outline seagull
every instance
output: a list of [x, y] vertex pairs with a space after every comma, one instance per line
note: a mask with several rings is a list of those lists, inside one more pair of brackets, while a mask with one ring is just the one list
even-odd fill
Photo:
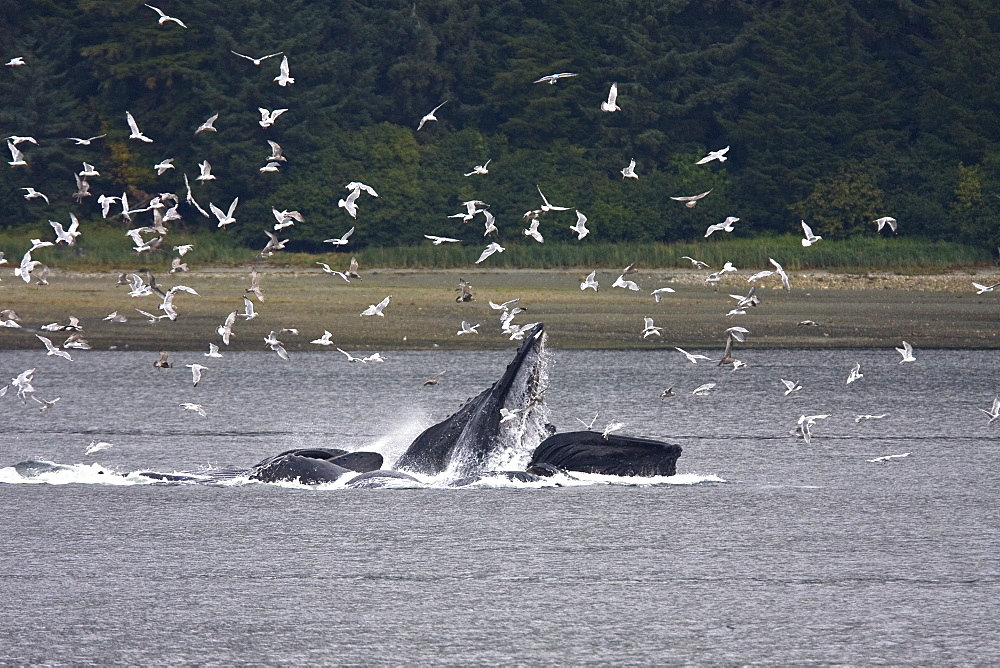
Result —
[[618, 91], [617, 83], [612, 83], [609, 92], [607, 101], [601, 103], [601, 110], [605, 112], [613, 112], [621, 109], [616, 103]]
[[536, 183], [536, 187], [543, 201], [543, 204], [541, 208], [541, 212], [558, 211], [562, 211], [569, 210], [569, 208], [560, 206], [551, 205], [540, 189], [540, 188]]
[[707, 155], [696, 162], [695, 164], [705, 164], [713, 160], [717, 160], [721, 163], [726, 161], [728, 159], [725, 155], [729, 150], [731, 146], [727, 146], [716, 151], [710, 151]]
[[171, 267], [168, 271], [169, 274], [173, 274], [188, 271], [188, 267], [187, 263], [183, 263], [179, 257], [172, 258]]
[[338, 201], [338, 207], [345, 209], [352, 218], [356, 218], [357, 208], [355, 203], [359, 196], [360, 192], [359, 190], [354, 190], [349, 193], [347, 197]]
[[283, 360], [289, 360], [289, 356], [281, 341], [277, 339], [277, 333], [272, 330], [264, 339], [265, 344], [277, 354]]
[[772, 258], [769, 258], [770, 263], [775, 267], [775, 272], [780, 276], [784, 290], [790, 290], [790, 285], [788, 277], [781, 265]]
[[286, 210], [278, 211], [276, 208], [272, 207], [271, 211], [277, 222], [273, 227], [274, 231], [279, 231], [284, 228], [292, 226], [297, 222], [304, 222], [304, 216], [299, 212]]
[[588, 220], [586, 216], [577, 210], [576, 209], [577, 220], [576, 224], [569, 227], [569, 229], [576, 233], [578, 241], [581, 240], [589, 234], [589, 231], [585, 225]]
[[596, 277], [596, 269], [586, 276], [583, 282], [581, 282], [580, 287], [581, 291], [588, 289], [592, 289], [596, 292], [598, 292], [599, 284], [595, 277]]
[[461, 329], [455, 333], [458, 335], [471, 334], [478, 334], [477, 328], [480, 326], [480, 322], [475, 325], [471, 325], [466, 321], [463, 320], [461, 323]]
[[826, 414], [822, 415], [815, 415], [811, 416], [801, 415], [797, 423], [799, 427], [791, 432], [791, 433], [799, 435], [807, 444], [811, 444], [811, 427], [815, 426], [816, 420], [829, 418], [830, 416]]
[[802, 386], [796, 382], [783, 379], [780, 381], [785, 385], [786, 389], [784, 395], [787, 396], [793, 392], [801, 390]]
[[377, 192], [371, 187], [361, 182], [353, 181], [344, 186], [350, 191], [364, 191], [371, 196], [378, 198], [379, 196]]
[[251, 293], [255, 294], [260, 302], [264, 302], [263, 292], [260, 286], [260, 274], [255, 266], [251, 268], [251, 285], [245, 291], [245, 293]]
[[497, 304], [492, 301], [488, 302], [489, 306], [494, 310], [498, 310], [507, 311], [509, 307], [516, 305], [520, 300], [520, 298], [514, 298], [516, 299], [509, 300], [500, 304]]
[[697, 195], [691, 196], [670, 197], [670, 199], [683, 202], [687, 208], [694, 208], [699, 200], [711, 192], [711, 188], [710, 190]]
[[676, 393], [672, 387], [663, 390], [660, 394], [660, 398], [667, 398], [672, 397], [676, 395]]
[[579, 418], [574, 417], [574, 419], [581, 423], [586, 430], [592, 430], [598, 416], [599, 416], [599, 411], [589, 422], [585, 422]]
[[440, 245], [443, 243], [458, 243], [461, 241], [458, 239], [425, 234], [424, 237], [432, 241], [433, 245]]
[[384, 362], [387, 360], [383, 357], [382, 357], [380, 352], [376, 352], [371, 355], [362, 358], [361, 360], [363, 363], [374, 362]]
[[692, 395], [697, 396], [703, 396], [707, 395], [716, 387], [716, 383], [709, 382], [699, 386], [692, 391]]
[[163, 11], [156, 7], [145, 3], [143, 4], [153, 10], [159, 15], [158, 24], [162, 25], [167, 22], [171, 21], [176, 23], [182, 27], [186, 29], [187, 27], [182, 21], [176, 18], [166, 15]]
[[734, 231], [733, 224], [741, 219], [741, 218], [729, 216], [722, 223], [710, 225], [707, 229], [705, 235], [706, 238], [717, 231], [721, 231], [730, 232]]
[[63, 357], [69, 361], [73, 361], [69, 353], [56, 347], [49, 338], [36, 334], [35, 336], [44, 344], [47, 351], [47, 356], [56, 356]]
[[83, 170], [79, 172], [79, 176], [86, 177], [90, 177], [99, 176], [100, 174], [93, 166], [86, 162], [83, 162]]
[[131, 133], [128, 138], [131, 139], [137, 139], [147, 143], [152, 143], [153, 140], [144, 135], [139, 129], [134, 118], [130, 112], [126, 111], [126, 119], [131, 131]]
[[386, 308], [390, 301], [391, 295], [385, 298], [376, 305], [371, 305], [360, 314], [362, 316], [369, 316], [376, 315], [374, 316], [384, 317], [383, 310]]
[[156, 368], [172, 368], [173, 364], [169, 358], [169, 353], [166, 351], [161, 351], [159, 359], [152, 365]]
[[328, 264], [321, 262], [316, 262], [316, 264], [320, 265], [325, 273], [340, 276], [346, 282], [350, 283], [348, 276], [343, 272], [338, 271], [331, 268]]
[[12, 160], [7, 163], [11, 166], [26, 166], [27, 164], [23, 157], [23, 153], [8, 139], [7, 144], [11, 154]]
[[819, 323], [816, 322], [812, 320], [804, 320], [797, 323], [797, 326], [809, 326], [813, 327], [815, 326], [819, 326]]
[[82, 200], [86, 197], [91, 196], [90, 189], [90, 185], [86, 178], [81, 177], [77, 174], [73, 174], [76, 182], [77, 189], [72, 196], [77, 203], [82, 203]]
[[19, 57], [14, 57], [4, 64], [6, 66], [13, 67], [26, 65], [26, 62], [24, 61], [24, 57], [18, 56]]
[[273, 80], [283, 87], [294, 83], [295, 79], [289, 76], [289, 65], [287, 56], [283, 56], [279, 68], [279, 75], [274, 78]]
[[95, 453], [108, 448], [113, 447], [112, 443], [93, 440], [89, 445], [85, 451], [85, 455], [95, 454]]
[[706, 285], [711, 284], [713, 285], [719, 282], [724, 274], [730, 272], [736, 272], [737, 270], [731, 262], [727, 261], [722, 269], [707, 276], [705, 280]]
[[155, 165], [154, 166], [154, 170], [156, 171], [157, 175], [161, 175], [170, 169], [174, 169], [175, 167], [172, 163], [175, 158], [169, 158], [163, 160]]
[[330, 243], [336, 246], [347, 245], [349, 237], [354, 233], [355, 227], [351, 227], [347, 232], [342, 235], [342, 237], [329, 239], [324, 240], [324, 243]]
[[360, 280], [362, 279], [358, 271], [359, 269], [359, 264], [356, 258], [352, 256], [349, 265], [348, 269], [345, 273], [348, 278], [354, 278]]
[[626, 289], [633, 291], [639, 291], [639, 288], [635, 282], [624, 278], [624, 274], [621, 274], [615, 281], [612, 285], [612, 287], [616, 287]]
[[416, 131], [420, 131], [426, 122], [438, 120], [435, 114], [441, 107], [449, 101], [446, 100], [432, 110], [421, 118]]
[[279, 116], [289, 110], [286, 108], [281, 108], [271, 111], [265, 108], [258, 107], [258, 110], [261, 116], [261, 120], [257, 122], [263, 128], [268, 128], [272, 126], [277, 118]]
[[472, 287], [470, 283], [461, 278], [460, 277], [459, 286], [456, 290], [460, 293], [455, 300], [458, 303], [473, 301]]
[[236, 222], [234, 215], [235, 209], [239, 201], [238, 195], [229, 206], [228, 211], [224, 212], [221, 209], [210, 202], [209, 208], [218, 220], [217, 228], [224, 228], [227, 226]]
[[263, 173], [266, 172], [280, 172], [281, 163], [272, 161], [267, 163], [263, 166], [259, 168], [259, 172]]
[[661, 333], [664, 328], [662, 327], [654, 326], [652, 317], [644, 317], [644, 327], [641, 333], [643, 339], [645, 339], [652, 335], [660, 336], [663, 337]]
[[463, 174], [467, 177], [474, 175], [483, 175], [488, 174], [488, 169], [487, 167], [491, 159], [488, 159], [484, 164], [480, 165], [476, 165], [471, 172]]
[[663, 294], [668, 293], [674, 293], [676, 292], [673, 288], [665, 287], [657, 289], [650, 293], [651, 296], [653, 296], [656, 303], [660, 302]]
[[269, 230], [265, 229], [264, 233], [268, 236], [269, 240], [259, 255], [259, 257], [264, 258], [272, 256], [276, 251], [284, 249], [286, 244], [290, 241], [289, 239], [279, 240], [278, 236]]
[[[988, 286], [980, 284], [976, 282], [972, 282], [973, 287], [977, 290], [976, 294], [980, 295], [985, 293], [994, 291], [998, 287], [1000, 287], [1000, 282], [993, 284]], [[29, 198], [26, 194], [25, 199]]]
[[363, 362], [363, 358], [354, 357], [348, 352], [343, 350], [338, 347], [335, 349], [344, 354], [347, 358], [347, 362]]
[[809, 225], [802, 219], [801, 224], [805, 237], [801, 242], [803, 247], [807, 247], [823, 238], [814, 234]]
[[911, 345], [905, 341], [902, 342], [903, 348], [895, 348], [895, 350], [901, 354], [902, 358], [900, 364], [908, 362], [913, 362], [917, 360], [913, 355], [913, 349]]
[[757, 305], [760, 303], [760, 299], [755, 295], [756, 290], [756, 286], [753, 286], [744, 297], [743, 295], [729, 294], [730, 297], [737, 300], [736, 308], [741, 309], [747, 307], [752, 307]]
[[623, 179], [628, 178], [638, 179], [639, 178], [635, 171], [636, 162], [633, 157], [630, 161], [629, 165], [624, 168], [620, 171], [623, 177]]
[[186, 244], [184, 245], [174, 246], [173, 250], [177, 251], [180, 256], [184, 256], [188, 252], [193, 249], [193, 244]]
[[446, 371], [440, 371], [423, 381], [422, 386], [430, 386], [437, 385], [440, 377], [446, 373]]
[[497, 233], [498, 229], [495, 225], [495, 217], [487, 210], [484, 209], [480, 211], [483, 213], [486, 220], [485, 223], [485, 230], [483, 235], [484, 237], [492, 233]]
[[54, 221], [49, 221], [56, 235], [56, 243], [65, 243], [70, 246], [75, 245], [76, 238], [81, 234], [79, 231], [79, 221], [74, 214], [70, 212], [71, 223], [68, 229], [64, 229], [61, 223]]
[[675, 350], [680, 351], [687, 359], [687, 360], [693, 364], [695, 364], [700, 360], [711, 361], [711, 358], [704, 355], [698, 354], [692, 354], [681, 348], [675, 346]]
[[204, 356], [212, 358], [220, 358], [223, 356], [219, 351], [219, 346], [214, 343], [209, 343], [209, 352], [205, 353], [204, 352]]
[[45, 200], [46, 204], [49, 204], [49, 200], [47, 196], [31, 187], [23, 187], [19, 189], [26, 191], [23, 199], [29, 200], [37, 198], [41, 198]]
[[66, 138], [75, 142], [74, 145], [78, 145], [89, 146], [94, 140], [102, 138], [106, 136], [106, 134], [85, 138], [71, 137]]
[[858, 380], [864, 376], [860, 371], [860, 363], [856, 363], [851, 370], [848, 378], [847, 379], [846, 384], [850, 384]]
[[192, 374], [193, 386], [196, 387], [199, 383], [201, 379], [201, 374], [203, 370], [209, 370], [209, 368], [205, 366], [196, 363], [194, 364], [185, 364], [186, 367], [192, 369]]
[[609, 436], [612, 432], [620, 430], [624, 425], [623, 423], [613, 420], [607, 424], [602, 432], [602, 437], [607, 441]]
[[745, 342], [745, 336], [751, 332], [743, 327], [734, 326], [728, 328], [723, 332], [730, 336], [738, 342], [742, 343]]
[[215, 180], [217, 177], [211, 174], [211, 170], [212, 168], [209, 162], [206, 160], [200, 163], [199, 162], [200, 175], [195, 180], [200, 181]]
[[859, 423], [863, 420], [882, 419], [888, 416], [888, 414], [871, 415], [869, 414], [860, 414], [855, 416], [855, 422]]
[[321, 345], [326, 346], [333, 345], [332, 338], [332, 334], [329, 330], [324, 330], [322, 337], [310, 341], [311, 344]]
[[544, 243], [544, 238], [538, 230], [539, 222], [540, 222], [538, 218], [533, 218], [528, 228], [522, 231], [525, 236], [528, 236], [540, 243]]
[[888, 225], [892, 232], [896, 234], [897, 228], [897, 221], [894, 217], [886, 216], [877, 219], [871, 222], [877, 225], [877, 232], [881, 232], [884, 226]]
[[256, 66], [260, 66], [263, 61], [269, 58], [274, 57], [278, 55], [282, 55], [284, 52], [279, 52], [271, 54], [258, 58], [254, 58], [231, 50], [231, 54], [232, 53], [242, 58], [246, 59], [250, 61]]
[[257, 317], [258, 314], [255, 311], [253, 302], [248, 298], [244, 296], [244, 313], [238, 313], [238, 316], [243, 317], [247, 321], [251, 320]]
[[187, 402], [184, 402], [179, 405], [187, 410], [189, 410], [197, 413], [203, 417], [207, 416], [205, 409], [199, 404]]
[[278, 143], [268, 139], [267, 142], [271, 148], [271, 155], [265, 159], [269, 162], [273, 161], [282, 162], [287, 162], [287, 158], [283, 156], [283, 152], [282, 148]]
[[186, 190], [186, 202], [195, 207], [205, 218], [210, 218], [209, 213], [204, 210], [197, 202], [194, 197], [187, 174], [184, 174], [184, 179]]
[[483, 251], [479, 258], [475, 262], [475, 264], [479, 264], [492, 255], [499, 252], [501, 253], [507, 250], [495, 242], [491, 242]]
[[681, 259], [686, 259], [690, 261], [695, 269], [704, 268], [712, 268], [706, 263], [695, 259], [689, 256], [681, 256]]
[[904, 454], [891, 455], [883, 456], [872, 459], [866, 460], [867, 462], [872, 463], [884, 463], [888, 462], [892, 460], [908, 457], [911, 453], [902, 453]]
[[210, 117], [199, 126], [196, 130], [194, 134], [197, 134], [206, 131], [217, 132], [217, 129], [213, 126], [214, 122], [218, 119], [220, 113], [216, 113]]
[[500, 412], [501, 417], [499, 422], [502, 424], [509, 421], [516, 419], [521, 412], [521, 409], [510, 410], [504, 407], [501, 407], [499, 412]]
[[217, 328], [217, 332], [222, 338], [224, 344], [228, 346], [232, 335], [232, 328], [238, 313], [237, 311], [232, 311], [227, 317], [223, 325], [222, 325]]
[[62, 397], [56, 397], [49, 401], [44, 400], [39, 398], [32, 395], [32, 399], [37, 403], [40, 404], [40, 410], [43, 414], [50, 408], [54, 406], [60, 399]]
[[560, 79], [578, 76], [578, 74], [576, 73], [563, 72], [544, 76], [534, 81], [533, 83], [539, 83], [546, 82], [553, 86]]
[[992, 424], [1000, 418], [1000, 394], [994, 398], [991, 409], [979, 409], [990, 418], [987, 424]]

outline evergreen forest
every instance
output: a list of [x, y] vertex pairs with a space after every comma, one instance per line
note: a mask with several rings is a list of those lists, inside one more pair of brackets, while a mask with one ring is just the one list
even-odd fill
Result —
[[[305, 220], [281, 231], [291, 251], [330, 251], [323, 241], [356, 226], [349, 248], [426, 244], [425, 233], [484, 245], [482, 218], [463, 222], [464, 201], [480, 200], [495, 217], [501, 243], [534, 244], [522, 234], [524, 212], [540, 208], [539, 188], [551, 203], [569, 208], [540, 218], [546, 240], [577, 243], [574, 209], [586, 214], [591, 234], [579, 244], [681, 242], [703, 239], [707, 226], [738, 216], [730, 238], [801, 234], [800, 220], [828, 240], [881, 236], [872, 221], [887, 215], [899, 220], [899, 236], [993, 247], [1000, 245], [1000, 4], [992, 0], [467, 0], [155, 0], [151, 3], [186, 26], [167, 20], [139, 0], [0, 0], [0, 53], [3, 63], [20, 56], [26, 64], [0, 66], [0, 133], [37, 139], [17, 144], [27, 165], [0, 164], [0, 228], [32, 228], [51, 236], [48, 221], [78, 216], [84, 230], [103, 221], [98, 196], [126, 194], [134, 208], [167, 191], [180, 194], [178, 231], [208, 231], [259, 249], [275, 221], [271, 209], [300, 211]], [[236, 223], [223, 228], [185, 203], [185, 173], [200, 206], [226, 209], [237, 196]], [[371, 186], [380, 197], [360, 193], [356, 220], [337, 204], [355, 180]], [[90, 195], [73, 198], [83, 162], [94, 166]], [[280, 145], [286, 160], [262, 172], [272, 152], [268, 139]], [[128, 111], [151, 142], [129, 139]], [[601, 111], [612, 84], [618, 84], [617, 112]], [[115, 205], [103, 225], [130, 228]], [[263, 128], [259, 110], [288, 109]], [[670, 199], [710, 192], [692, 208]], [[214, 180], [196, 181], [202, 161], [211, 163]], [[283, 56], [295, 83], [277, 83]], [[729, 145], [726, 162], [698, 160]], [[24, 198], [28, 186], [47, 195], [51, 203]], [[434, 120], [417, 129], [421, 118], [442, 103]], [[574, 73], [551, 83], [535, 81], [553, 73]], [[215, 113], [214, 131], [194, 132]], [[634, 158], [637, 180], [621, 173]], [[153, 166], [168, 158], [173, 164], [159, 175]], [[465, 176], [488, 160], [488, 173]], [[102, 136], [85, 146], [68, 139]]]

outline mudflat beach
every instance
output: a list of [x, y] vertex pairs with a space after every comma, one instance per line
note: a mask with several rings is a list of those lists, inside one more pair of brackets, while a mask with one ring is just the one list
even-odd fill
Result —
[[[545, 322], [551, 346], [559, 348], [634, 349], [671, 347], [716, 348], [724, 345], [726, 327], [740, 325], [752, 333], [742, 348], [812, 348], [895, 347], [904, 339], [916, 347], [1000, 349], [1000, 290], [977, 295], [972, 282], [991, 284], [1000, 281], [1000, 269], [991, 268], [912, 276], [889, 273], [840, 274], [817, 271], [790, 272], [790, 291], [774, 276], [748, 284], [749, 272], [728, 273], [715, 285], [705, 285], [706, 270], [644, 269], [630, 276], [640, 291], [612, 287], [618, 272], [598, 270], [599, 292], [579, 289], [587, 270], [440, 270], [362, 269], [362, 278], [348, 282], [317, 270], [266, 267], [261, 270], [262, 302], [250, 294], [258, 315], [254, 319], [236, 318], [230, 350], [266, 349], [262, 339], [275, 330], [288, 350], [320, 349], [309, 342], [330, 330], [334, 346], [352, 350], [447, 348], [457, 349], [504, 348], [513, 345], [500, 329], [500, 312], [489, 306], [517, 298], [525, 311], [515, 316], [514, 323]], [[247, 267], [208, 269], [154, 277], [163, 290], [182, 283], [199, 294], [178, 293], [174, 304], [180, 316], [152, 323], [135, 309], [158, 315], [158, 296], [129, 297], [129, 288], [116, 285], [118, 272], [76, 273], [53, 270], [47, 286], [30, 285], [9, 277], [0, 282], [0, 309], [13, 309], [21, 317], [20, 328], [0, 328], [0, 347], [29, 348], [42, 346], [34, 335], [45, 323], [66, 323], [71, 314], [81, 321], [84, 336], [95, 349], [197, 350], [221, 339], [215, 330], [232, 310], [242, 313], [251, 270]], [[726, 315], [753, 285], [761, 302], [743, 315]], [[361, 311], [391, 295], [384, 317], [361, 317]], [[472, 283], [473, 301], [455, 302], [460, 278]], [[641, 338], [644, 316], [663, 329], [662, 337]], [[457, 336], [462, 321], [479, 325], [478, 334]], [[674, 289], [656, 303], [650, 293], [663, 286]], [[127, 322], [110, 322], [103, 319], [114, 311], [127, 317]], [[63, 332], [47, 334], [58, 344]]]

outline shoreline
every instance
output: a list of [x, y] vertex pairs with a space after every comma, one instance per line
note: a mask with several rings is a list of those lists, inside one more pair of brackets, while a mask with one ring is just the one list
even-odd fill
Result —
[[[260, 271], [264, 302], [253, 301], [259, 316], [248, 321], [238, 317], [229, 350], [267, 350], [262, 341], [271, 329], [296, 328], [300, 335], [281, 334], [287, 350], [322, 350], [309, 342], [330, 330], [335, 345], [346, 350], [439, 349], [506, 349], [516, 344], [500, 332], [499, 313], [488, 305], [518, 298], [527, 311], [516, 316], [515, 323], [545, 322], [550, 347], [584, 349], [722, 348], [727, 327], [739, 325], [752, 332], [742, 348], [892, 348], [905, 339], [917, 348], [1000, 349], [1000, 290], [977, 296], [971, 282], [1000, 283], [1000, 269], [972, 269], [934, 274], [904, 276], [889, 272], [843, 274], [812, 270], [789, 272], [791, 291], [783, 290], [774, 276], [756, 282], [761, 303], [740, 316], [725, 316], [736, 303], [729, 295], [748, 293], [747, 271], [726, 274], [715, 287], [704, 285], [707, 269], [643, 269], [629, 276], [642, 289], [638, 292], [610, 287], [619, 272], [598, 270], [599, 292], [578, 289], [588, 270], [398, 269], [361, 269], [362, 279], [348, 282], [317, 270], [266, 266]], [[13, 309], [22, 317], [22, 329], [0, 328], [0, 348], [27, 349], [41, 347], [34, 330], [50, 322], [65, 323], [70, 315], [80, 318], [84, 336], [96, 350], [207, 350], [209, 342], [221, 343], [215, 330], [231, 311], [244, 312], [243, 294], [250, 283], [250, 266], [233, 268], [208, 268], [174, 275], [156, 274], [160, 286], [188, 285], [200, 294], [179, 293], [174, 301], [180, 317], [151, 325], [135, 308], [157, 314], [158, 297], [129, 298], [127, 287], [115, 286], [118, 272], [67, 272], [53, 269], [47, 286], [29, 285], [7, 275], [0, 284], [0, 309]], [[361, 311], [391, 294], [384, 318], [359, 316]], [[473, 302], [455, 303], [459, 278], [472, 283]], [[644, 316], [664, 329], [662, 338], [641, 339]], [[456, 336], [462, 320], [480, 324], [479, 335]], [[649, 293], [663, 286], [675, 289], [656, 304]], [[112, 310], [128, 317], [124, 324], [102, 321]], [[39, 332], [60, 344], [66, 334]], [[802, 320], [814, 320], [820, 326], [798, 326]]]

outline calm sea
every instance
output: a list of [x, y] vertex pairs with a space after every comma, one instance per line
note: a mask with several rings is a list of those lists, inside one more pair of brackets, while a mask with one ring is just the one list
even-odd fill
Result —
[[[70, 362], [29, 351], [0, 351], [3, 381], [35, 366], [37, 397], [61, 400], [45, 412], [10, 395], [0, 399], [0, 664], [451, 664], [710, 664], [986, 665], [1000, 662], [1000, 565], [997, 526], [1000, 421], [989, 427], [984, 413], [1000, 389], [996, 352], [916, 350], [917, 363], [904, 364], [890, 350], [740, 351], [749, 367], [736, 373], [706, 363], [691, 365], [677, 352], [552, 351], [546, 395], [551, 420], [562, 431], [620, 421], [624, 432], [682, 444], [677, 477], [639, 480], [583, 477], [559, 487], [494, 482], [457, 490], [434, 485], [370, 490], [238, 482], [216, 485], [156, 484], [116, 474], [139, 470], [186, 471], [251, 464], [286, 448], [313, 446], [377, 449], [391, 462], [419, 432], [495, 381], [513, 352], [385, 352], [385, 364], [348, 364], [337, 351], [293, 354], [287, 363], [268, 353], [227, 353], [223, 360], [176, 352], [174, 370], [153, 369], [156, 353], [82, 351]], [[56, 473], [26, 479], [9, 466], [29, 459], [71, 465]], [[820, 415], [809, 445], [789, 434], [801, 415]], [[183, 363], [209, 366], [197, 388]], [[849, 386], [844, 381], [856, 361], [865, 377]], [[785, 397], [781, 378], [799, 382], [804, 388]], [[207, 417], [180, 408], [181, 401], [203, 404]], [[113, 445], [90, 456], [83, 453], [93, 440]], [[708, 396], [692, 396], [695, 386], [717, 383]], [[421, 381], [441, 370], [439, 385], [423, 387]], [[910, 455], [879, 464], [868, 459], [906, 453]], [[888, 415], [856, 423], [858, 414]], [[658, 397], [669, 386], [677, 396]]]

